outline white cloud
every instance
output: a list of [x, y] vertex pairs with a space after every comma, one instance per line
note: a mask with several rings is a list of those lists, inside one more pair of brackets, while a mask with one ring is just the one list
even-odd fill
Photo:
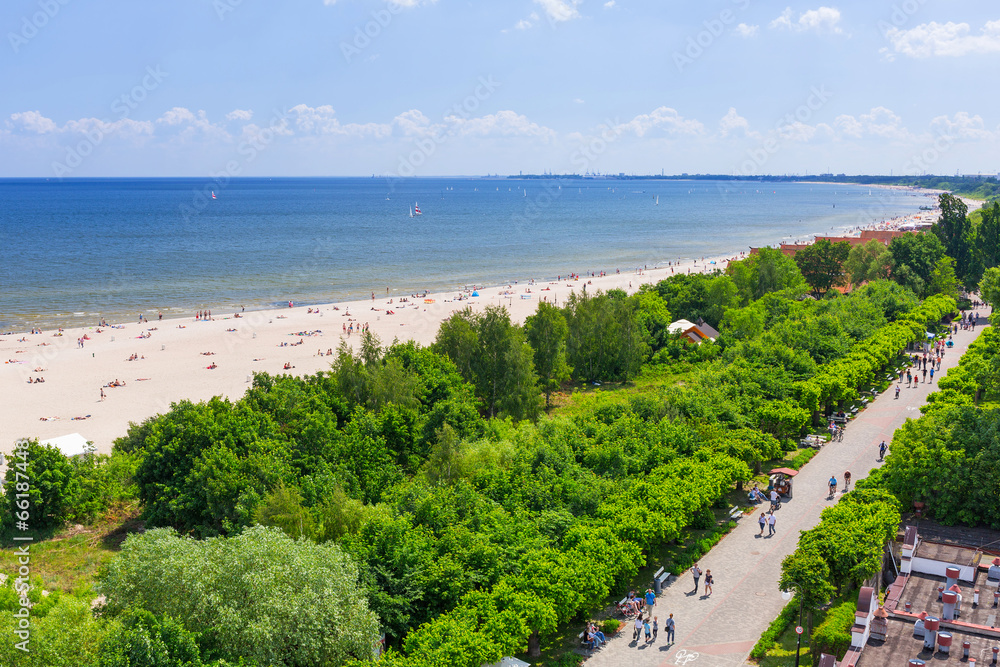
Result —
[[879, 106], [874, 108], [868, 113], [857, 117], [850, 115], [840, 115], [834, 121], [834, 127], [844, 136], [856, 139], [869, 138], [878, 138], [893, 141], [909, 141], [913, 139], [911, 132], [903, 126], [902, 118], [886, 107]]
[[886, 34], [895, 52], [915, 58], [924, 58], [934, 56], [946, 56], [957, 57], [972, 54], [987, 54], [1000, 52], [1000, 20], [985, 23], [979, 34], [970, 34], [971, 29], [968, 23], [955, 23], [951, 22], [940, 24], [933, 22], [917, 26], [909, 30], [891, 28]]
[[519, 30], [525, 30], [531, 28], [533, 25], [531, 21], [526, 19], [522, 19], [515, 24], [515, 28]]
[[44, 116], [38, 111], [28, 111], [11, 114], [11, 120], [6, 124], [10, 127], [23, 130], [29, 133], [38, 134], [44, 134], [56, 132], [59, 128], [53, 120]]
[[463, 118], [456, 116], [449, 116], [444, 119], [447, 126], [446, 131], [449, 135], [483, 137], [532, 137], [548, 142], [554, 139], [556, 134], [554, 130], [537, 124], [531, 121], [525, 116], [509, 110], [505, 110], [489, 115], [473, 118]]
[[978, 115], [971, 115], [967, 112], [957, 112], [953, 119], [946, 116], [938, 116], [931, 121], [931, 127], [935, 134], [949, 136], [957, 139], [972, 140], [993, 140], [998, 136], [986, 129], [983, 119]]
[[545, 13], [549, 20], [555, 23], [569, 21], [580, 17], [577, 7], [583, 0], [534, 0], [537, 4], [541, 5]]
[[573, 102], [576, 104], [585, 104], [585, 102], [583, 99], [579, 98], [574, 98]]
[[249, 121], [253, 116], [253, 110], [246, 110], [236, 109], [226, 114], [226, 119], [230, 121], [236, 120], [245, 121]]
[[299, 104], [289, 110], [288, 114], [297, 133], [309, 135], [333, 135], [359, 138], [363, 137], [382, 138], [389, 136], [392, 132], [392, 125], [371, 122], [360, 124], [351, 123], [341, 124], [332, 106], [328, 105], [313, 107], [303, 104]]
[[605, 5], [603, 5], [605, 9], [611, 9], [615, 7], [616, 5], [616, 0], [608, 0], [608, 1], [603, 4]]
[[734, 33], [739, 36], [746, 38], [756, 37], [759, 31], [759, 25], [750, 25], [743, 23], [739, 23], [734, 30]]
[[770, 23], [771, 29], [786, 29], [798, 32], [812, 31], [839, 34], [843, 32], [839, 25], [841, 14], [839, 10], [835, 8], [822, 6], [817, 9], [804, 12], [798, 18], [793, 20], [794, 12], [790, 7], [786, 8], [782, 14]]
[[732, 136], [748, 136], [756, 138], [760, 136], [759, 133], [753, 132], [749, 129], [749, 124], [746, 118], [740, 116], [734, 107], [731, 107], [726, 115], [720, 120], [719, 127], [719, 133], [720, 137], [725, 138]]
[[679, 115], [676, 110], [668, 107], [660, 107], [647, 114], [640, 114], [627, 123], [620, 124], [614, 128], [617, 135], [627, 132], [632, 133], [639, 137], [643, 137], [652, 130], [661, 130], [663, 134], [674, 135], [698, 135], [704, 133], [704, 125], [699, 121], [686, 119]]

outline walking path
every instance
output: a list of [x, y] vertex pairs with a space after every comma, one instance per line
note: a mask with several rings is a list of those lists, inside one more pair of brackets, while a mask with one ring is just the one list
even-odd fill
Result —
[[[894, 431], [909, 418], [917, 418], [928, 394], [937, 389], [933, 383], [921, 383], [909, 388], [903, 383], [900, 398], [895, 400], [893, 387], [878, 397], [848, 425], [842, 442], [829, 443], [794, 477], [793, 498], [783, 503], [776, 513], [775, 536], [759, 538], [758, 513], [742, 517], [738, 526], [700, 561], [701, 570], [711, 569], [715, 581], [712, 596], [704, 596], [704, 577], [696, 593], [690, 572], [681, 573], [658, 598], [653, 614], [659, 618], [660, 632], [656, 643], [633, 642], [630, 623], [585, 663], [589, 667], [669, 667], [744, 666], [752, 647], [785, 604], [777, 587], [782, 559], [795, 550], [800, 532], [818, 524], [821, 511], [841, 497], [844, 471], [851, 470], [853, 482], [866, 476], [878, 463], [878, 444], [883, 440], [890, 444]], [[985, 327], [977, 326], [975, 331], [959, 331], [954, 338], [955, 346], [945, 352], [941, 373], [957, 365], [968, 346]], [[673, 612], [676, 624], [676, 643], [667, 645], [662, 623]], [[829, 499], [827, 482], [832, 474], [838, 478], [837, 499]]]

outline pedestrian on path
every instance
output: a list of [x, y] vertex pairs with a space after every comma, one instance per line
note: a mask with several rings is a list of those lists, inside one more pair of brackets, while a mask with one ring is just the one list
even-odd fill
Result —
[[633, 640], [637, 642], [640, 637], [643, 630], [643, 620], [641, 614], [635, 618]]
[[922, 371], [922, 378], [924, 383], [928, 382], [927, 381], [927, 373], [926, 364]]
[[673, 618], [673, 614], [671, 613], [666, 621], [664, 625], [666, 633], [667, 643], [669, 644], [674, 643], [675, 631], [675, 622]]
[[712, 587], [714, 580], [710, 569], [706, 570], [705, 577], [705, 595], [709, 597], [712, 593]]
[[768, 521], [768, 525], [769, 531], [768, 536], [775, 534], [776, 518], [772, 511], [769, 516]]
[[645, 638], [646, 643], [650, 642], [652, 637], [651, 626], [649, 622], [648, 617], [647, 620], [643, 623], [643, 627]]
[[895, 391], [895, 399], [897, 399], [898, 400], [900, 393], [901, 388], [899, 384], [897, 384]]
[[763, 532], [767, 524], [767, 519], [765, 513], [762, 512], [759, 518], [759, 523], [760, 529], [759, 536], [763, 536]]
[[657, 638], [658, 632], [658, 617], [654, 616], [652, 622], [652, 641], [655, 642]]
[[932, 366], [930, 370], [930, 382], [933, 383], [935, 371], [935, 369], [932, 364]]
[[647, 589], [645, 596], [646, 605], [649, 610], [656, 604], [656, 598], [655, 594], [652, 589]]
[[697, 593], [699, 586], [699, 581], [703, 571], [699, 567], [697, 561], [691, 569], [694, 581], [694, 592]]
[[883, 440], [879, 446], [879, 461], [884, 460], [887, 447], [885, 440]]

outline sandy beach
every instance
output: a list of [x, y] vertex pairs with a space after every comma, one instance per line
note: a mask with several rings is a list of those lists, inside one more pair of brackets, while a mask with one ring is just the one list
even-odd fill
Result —
[[360, 340], [360, 333], [346, 334], [344, 328], [366, 326], [387, 345], [396, 339], [432, 344], [440, 323], [453, 313], [470, 306], [475, 312], [493, 304], [506, 307], [515, 321], [522, 323], [542, 299], [562, 305], [572, 292], [586, 288], [592, 291], [620, 288], [632, 293], [647, 283], [655, 283], [677, 272], [697, 272], [725, 268], [728, 258], [707, 258], [674, 266], [532, 284], [530, 280], [509, 285], [479, 288], [477, 298], [467, 291], [398, 297], [375, 294], [374, 300], [236, 313], [213, 312], [210, 321], [191, 317], [123, 323], [63, 330], [0, 335], [0, 389], [10, 398], [0, 406], [0, 451], [9, 452], [18, 437], [47, 439], [78, 432], [103, 452], [110, 452], [114, 439], [125, 434], [129, 424], [169, 410], [170, 403], [186, 399], [198, 402], [219, 395], [235, 401], [245, 393], [254, 372], [302, 375], [328, 369], [342, 340], [353, 346]]
[[[724, 269], [729, 261], [742, 257], [740, 251], [724, 256], [606, 275], [538, 282], [527, 279], [507, 286], [479, 287], [477, 297], [469, 291], [406, 296], [375, 293], [375, 299], [307, 307], [303, 306], [239, 313], [214, 311], [210, 320], [191, 317], [123, 323], [63, 330], [0, 335], [0, 388], [8, 398], [0, 407], [0, 451], [9, 452], [17, 438], [47, 439], [79, 432], [101, 452], [110, 452], [114, 439], [125, 434], [129, 424], [169, 410], [171, 403], [186, 399], [198, 402], [219, 395], [236, 401], [246, 392], [254, 372], [301, 375], [328, 369], [342, 340], [353, 346], [360, 340], [359, 329], [365, 325], [387, 345], [395, 339], [431, 344], [441, 322], [457, 311], [469, 307], [478, 312], [491, 304], [505, 306], [518, 324], [534, 312], [541, 299], [561, 305], [574, 291], [622, 289], [632, 294], [644, 284], [654, 284], [675, 273], [700, 272]], [[879, 229], [912, 223], [913, 216], [900, 217], [868, 226]], [[355, 333], [344, 331], [353, 326]]]

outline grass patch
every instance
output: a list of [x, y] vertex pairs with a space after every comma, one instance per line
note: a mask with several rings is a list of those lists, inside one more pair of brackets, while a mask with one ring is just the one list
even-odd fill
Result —
[[[76, 526], [56, 532], [44, 540], [31, 543], [31, 577], [39, 577], [45, 590], [67, 593], [82, 597], [91, 597], [94, 579], [99, 569], [116, 555], [127, 535], [139, 529], [142, 523], [134, 515], [118, 523], [103, 523], [88, 527]], [[18, 566], [15, 543], [8, 537], [0, 542], [0, 573], [15, 577]]]
[[591, 413], [595, 408], [605, 405], [629, 405], [634, 398], [645, 397], [656, 398], [666, 388], [683, 384], [689, 379], [693, 371], [693, 365], [683, 362], [679, 362], [666, 365], [645, 365], [639, 377], [629, 383], [604, 383], [600, 385], [577, 383], [566, 385], [562, 391], [553, 393], [550, 415], [576, 417]]

